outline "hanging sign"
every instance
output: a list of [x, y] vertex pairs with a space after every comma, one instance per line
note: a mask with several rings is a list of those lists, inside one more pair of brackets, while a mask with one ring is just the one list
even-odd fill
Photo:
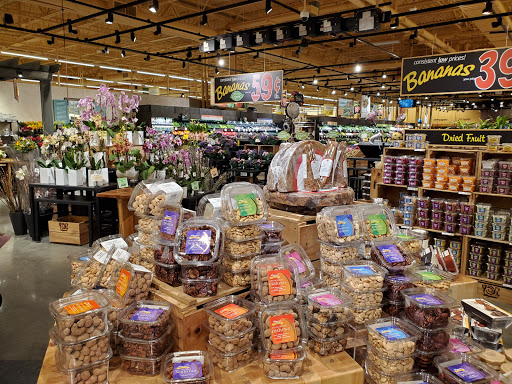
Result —
[[235, 102], [248, 102], [252, 103], [263, 102], [280, 102], [282, 97], [283, 75], [283, 70], [278, 71], [272, 71], [252, 73], [218, 77], [214, 78], [212, 82], [212, 104], [221, 104]]
[[512, 142], [512, 130], [484, 129], [477, 129], [473, 130], [463, 129], [414, 129], [408, 130], [407, 128], [404, 132], [405, 136], [409, 134], [426, 134], [426, 140], [431, 144], [439, 145], [476, 146], [485, 146], [487, 143], [487, 136], [492, 135], [501, 135], [501, 142]]
[[512, 88], [512, 48], [501, 48], [499, 49], [488, 49], [455, 53], [451, 54], [436, 55], [403, 59], [402, 64], [401, 95], [453, 94], [459, 93], [501, 91]]

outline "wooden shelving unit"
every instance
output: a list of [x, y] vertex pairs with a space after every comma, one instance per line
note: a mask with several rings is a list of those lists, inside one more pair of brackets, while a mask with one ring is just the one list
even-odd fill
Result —
[[[506, 195], [491, 193], [452, 191], [421, 187], [413, 188], [404, 185], [388, 184], [382, 183], [382, 173], [379, 169], [372, 173], [372, 196], [384, 198], [388, 200], [391, 206], [397, 207], [401, 193], [408, 192], [423, 197], [454, 198], [474, 203], [482, 202], [491, 203], [495, 209], [512, 209], [512, 195]], [[452, 157], [456, 156], [471, 157], [475, 159], [475, 173], [477, 177], [476, 185], [479, 186], [479, 172], [483, 160], [495, 158], [512, 160], [512, 152], [497, 152], [487, 151], [485, 147], [429, 146], [425, 150], [391, 147], [386, 147], [383, 155], [400, 156], [398, 155], [414, 156], [417, 151], [419, 156], [424, 154], [425, 158], [436, 158], [442, 156]], [[460, 274], [467, 275], [468, 260], [471, 242], [478, 241], [488, 242], [490, 244], [500, 244], [512, 247], [512, 242], [505, 240], [496, 240], [469, 235], [462, 235], [458, 233], [448, 233], [444, 231], [427, 228], [401, 226], [401, 227], [424, 230], [435, 235], [441, 235], [449, 237], [458, 237], [462, 239], [462, 252]], [[512, 302], [512, 285], [504, 284], [503, 280], [497, 281], [491, 280], [484, 277], [476, 277], [470, 276], [478, 281], [478, 294], [502, 301]]]

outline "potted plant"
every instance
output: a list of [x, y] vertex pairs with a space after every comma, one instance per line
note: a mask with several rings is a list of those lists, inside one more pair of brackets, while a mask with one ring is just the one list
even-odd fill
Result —
[[0, 200], [5, 204], [9, 211], [9, 215], [14, 232], [15, 235], [23, 235], [27, 233], [27, 228], [22, 207], [22, 195], [18, 193], [16, 183], [14, 177], [6, 172], [3, 168], [0, 172]]
[[65, 173], [67, 171], [68, 185], [73, 186], [77, 186], [85, 184], [87, 175], [85, 165], [84, 155], [80, 152], [68, 151], [65, 155], [63, 159], [63, 163], [65, 167]]
[[91, 187], [100, 186], [108, 184], [109, 180], [108, 173], [108, 168], [105, 167], [105, 154], [102, 152], [93, 152], [91, 157], [90, 155], [90, 165], [88, 171], [88, 185]]
[[55, 170], [58, 163], [54, 160], [41, 159], [37, 161], [39, 173], [40, 183], [43, 184], [51, 184], [49, 185], [55, 184]]
[[141, 155], [139, 149], [130, 149], [126, 155], [117, 157], [115, 154], [110, 155], [110, 159], [113, 163], [116, 169], [116, 174], [118, 178], [126, 177], [131, 180], [134, 180], [138, 179], [139, 173], [135, 166], [140, 162]]

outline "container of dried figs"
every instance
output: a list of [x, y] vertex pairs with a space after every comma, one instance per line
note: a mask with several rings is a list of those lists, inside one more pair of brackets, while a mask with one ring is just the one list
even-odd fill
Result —
[[449, 324], [450, 312], [452, 308], [457, 306], [456, 301], [449, 296], [438, 291], [428, 288], [413, 288], [400, 291], [405, 300], [405, 314], [410, 321], [419, 327], [429, 329], [436, 329], [445, 327]]
[[471, 355], [446, 353], [434, 359], [434, 363], [438, 370], [438, 377], [444, 384], [483, 384], [492, 382], [496, 380], [498, 376], [497, 372], [490, 368], [476, 357]]
[[417, 287], [421, 287], [432, 288], [444, 292], [449, 290], [451, 282], [454, 278], [453, 275], [433, 266], [429, 265], [430, 266], [422, 266], [409, 269], [406, 273], [411, 275], [417, 280], [413, 283]]
[[414, 265], [416, 262], [404, 248], [400, 249], [398, 238], [391, 237], [386, 239], [378, 240], [374, 241], [372, 248], [372, 260], [388, 270], [392, 274], [400, 273]]
[[383, 288], [384, 278], [387, 272], [384, 268], [371, 261], [359, 260], [345, 263], [342, 268], [343, 272], [343, 282], [354, 290], [360, 292], [368, 292]]
[[279, 255], [289, 260], [295, 267], [298, 278], [302, 281], [308, 280], [315, 276], [315, 270], [307, 254], [303, 248], [299, 244], [290, 244], [281, 248]]
[[263, 362], [263, 372], [271, 379], [298, 379], [303, 373], [306, 356], [306, 352], [303, 346], [301, 345], [291, 349], [267, 351], [263, 350], [261, 354], [261, 358]]
[[172, 352], [164, 357], [161, 373], [161, 378], [165, 384], [208, 384], [213, 382], [212, 376], [213, 374], [213, 365], [209, 353], [207, 352], [197, 350], [197, 351]]
[[119, 315], [120, 329], [125, 337], [133, 339], [154, 340], [160, 338], [169, 329], [172, 305], [166, 302], [152, 301], [147, 300], [136, 302], [124, 309]]
[[149, 357], [147, 358], [134, 356], [120, 355], [122, 362], [123, 369], [132, 375], [143, 376], [155, 376], [161, 373], [162, 366], [162, 362], [169, 352], [171, 351], [172, 347], [168, 347], [161, 355], [154, 357]]
[[256, 284], [252, 287], [263, 303], [270, 304], [274, 304], [289, 301], [295, 301], [300, 295], [300, 283], [298, 271], [295, 263], [288, 258], [279, 257], [266, 257], [261, 260], [255, 265], [255, 271], [257, 278]]
[[268, 207], [264, 197], [263, 190], [259, 186], [246, 182], [237, 182], [225, 185], [221, 191], [221, 201], [223, 218], [231, 224], [236, 225], [240, 225], [259, 224], [264, 222], [268, 215]]
[[370, 346], [381, 355], [391, 358], [396, 358], [412, 356], [416, 350], [416, 342], [420, 336], [417, 330], [408, 323], [396, 317], [390, 317], [371, 321], [366, 324], [368, 335], [368, 345]]
[[262, 240], [264, 244], [269, 243], [283, 242], [282, 232], [285, 227], [284, 225], [276, 221], [266, 221], [260, 225], [263, 236]]
[[175, 243], [178, 230], [183, 220], [183, 209], [181, 205], [176, 203], [167, 203], [162, 206], [163, 216], [161, 221], [160, 234], [159, 232], [162, 243], [169, 244], [173, 244]]
[[109, 363], [112, 357], [112, 350], [110, 353], [102, 360], [87, 364], [70, 368], [66, 367], [64, 363], [58, 359], [60, 355], [56, 354], [55, 359], [57, 370], [63, 374], [64, 377], [63, 384], [90, 384], [89, 378], [93, 377], [96, 379], [95, 384], [107, 384], [108, 382]]
[[320, 240], [320, 256], [327, 261], [334, 263], [343, 263], [347, 261], [356, 260], [365, 258], [365, 245], [363, 241], [357, 241], [347, 242], [340, 245], [329, 243]]
[[221, 228], [219, 224], [216, 220], [206, 220], [198, 218], [193, 218], [181, 224], [179, 231], [179, 240], [175, 248], [174, 256], [176, 261], [181, 265], [207, 261], [212, 262], [217, 260], [222, 250], [221, 237]]
[[267, 306], [262, 308], [259, 315], [260, 333], [262, 347], [267, 351], [284, 350], [297, 347], [302, 344], [306, 334], [305, 320], [300, 305], [284, 303], [278, 306]]
[[362, 223], [365, 238], [369, 240], [374, 240], [392, 237], [397, 231], [393, 214], [391, 210], [383, 205], [379, 204], [365, 204], [358, 207]]
[[352, 315], [351, 308], [350, 310], [353, 301], [351, 297], [343, 293], [339, 290], [331, 288], [322, 288], [309, 291], [307, 298], [308, 302], [308, 317], [320, 323], [331, 323], [335, 322], [348, 321]]
[[340, 244], [360, 239], [361, 234], [359, 213], [355, 206], [349, 205], [345, 206], [328, 207], [324, 208], [318, 213], [316, 219], [319, 239], [329, 243]]

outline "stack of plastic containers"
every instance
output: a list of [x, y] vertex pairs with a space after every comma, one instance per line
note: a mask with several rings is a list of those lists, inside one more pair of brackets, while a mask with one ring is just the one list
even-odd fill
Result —
[[84, 377], [96, 376], [96, 383], [103, 384], [108, 382], [108, 374], [109, 362], [112, 356], [112, 351], [110, 347], [110, 334], [113, 326], [108, 320], [109, 302], [98, 292], [86, 292], [51, 302], [49, 306], [50, 311], [55, 321], [55, 325], [50, 332], [50, 337], [57, 346], [55, 357], [57, 369], [64, 374], [66, 383], [80, 383]]
[[431, 228], [437, 230], [443, 230], [444, 228], [445, 201], [444, 199], [435, 198], [431, 200], [431, 204], [432, 208], [431, 215]]
[[483, 193], [492, 193], [495, 191], [494, 187], [497, 183], [497, 178], [498, 174], [497, 169], [498, 167], [497, 160], [490, 159], [492, 160], [482, 160], [482, 168], [480, 171], [479, 185], [478, 190]]
[[423, 164], [424, 165], [423, 169], [423, 173], [422, 186], [425, 188], [434, 188], [436, 180], [437, 169], [436, 166], [436, 160], [434, 159], [424, 159]]
[[421, 182], [423, 170], [423, 164], [424, 158], [417, 156], [410, 156], [406, 157], [408, 164], [408, 173], [407, 178], [408, 182], [407, 183], [408, 187], [417, 188], [421, 186]]
[[213, 363], [222, 370], [230, 372], [235, 370], [255, 360], [256, 356], [255, 340], [256, 342], [256, 328], [255, 307], [253, 303], [235, 296], [227, 296], [206, 305], [204, 308], [208, 316], [208, 328], [209, 332], [208, 351]]
[[498, 161], [498, 177], [497, 182], [496, 193], [501, 194], [511, 194], [512, 165], [512, 161]]
[[[474, 211], [474, 204], [467, 202], [460, 202], [459, 207], [460, 205], [459, 228], [459, 232], [463, 235], [470, 235], [473, 233]], [[460, 259], [461, 254], [457, 257]]]
[[482, 237], [487, 237], [489, 230], [489, 222], [491, 214], [491, 210], [492, 208], [491, 204], [485, 203], [477, 203], [475, 206], [475, 220], [474, 224], [475, 232], [475, 236]]
[[396, 156], [393, 156], [387, 155], [384, 158], [383, 184], [395, 184], [396, 170]]
[[493, 247], [488, 247], [487, 266], [486, 270], [485, 277], [492, 280], [500, 280], [501, 276], [502, 269], [501, 265], [503, 253], [503, 249], [499, 246], [491, 246]]
[[383, 311], [392, 316], [397, 316], [404, 311], [405, 302], [403, 297], [400, 292], [405, 289], [414, 288], [415, 286], [416, 278], [410, 274], [398, 274], [394, 275], [387, 275], [384, 279], [384, 293], [383, 291], [384, 300]]
[[504, 265], [503, 272], [503, 279], [505, 284], [507, 284], [512, 285], [512, 249], [506, 249], [508, 250], [504, 250], [504, 256], [503, 261]]
[[398, 382], [397, 377], [404, 374], [415, 372], [415, 362], [414, 358], [416, 355], [416, 341], [420, 335], [415, 329], [405, 322], [395, 317], [386, 318], [368, 322], [366, 326], [368, 332], [367, 345], [367, 357], [365, 363], [365, 371], [367, 378], [371, 379], [374, 383], [391, 384]]
[[417, 355], [415, 356], [416, 366], [422, 372], [432, 372], [434, 358], [446, 352], [450, 339], [450, 313], [452, 308], [456, 306], [456, 301], [447, 295], [434, 289], [428, 288], [412, 288], [401, 291], [405, 301], [404, 313], [402, 317], [409, 325], [415, 329], [419, 336], [416, 342]]
[[400, 185], [407, 185], [408, 162], [408, 160], [406, 156], [397, 156], [399, 157], [395, 157], [395, 184]]
[[477, 242], [470, 245], [470, 250], [468, 264], [468, 275], [476, 277], [480, 277], [483, 274], [487, 249], [486, 244]]
[[166, 354], [171, 350], [172, 346], [171, 337], [172, 325], [170, 321], [172, 305], [166, 302], [148, 301], [137, 301], [123, 310], [119, 315], [119, 325], [120, 353], [124, 369], [131, 374], [135, 375], [154, 376], [160, 373], [162, 361]]
[[506, 241], [508, 237], [507, 234], [510, 222], [510, 211], [499, 210], [501, 211], [493, 212], [491, 220], [492, 226], [491, 239], [501, 241]]
[[215, 296], [217, 292], [219, 277], [220, 254], [222, 253], [223, 243], [223, 236], [221, 227], [218, 220], [209, 220], [197, 217], [183, 222], [178, 231], [178, 236], [179, 240], [174, 249], [174, 258], [177, 263], [181, 265], [181, 279], [183, 286], [184, 293], [194, 297], [200, 297]]
[[260, 225], [262, 234], [262, 242], [261, 255], [270, 255], [275, 254], [279, 252], [283, 243], [282, 232], [284, 228], [284, 225], [276, 221], [266, 221]]
[[213, 366], [210, 355], [207, 352], [197, 350], [193, 351], [176, 352], [168, 354], [162, 361], [161, 379], [166, 384], [183, 384], [187, 383], [194, 384], [208, 384], [212, 382], [213, 370]]
[[365, 244], [361, 239], [362, 235], [362, 231], [359, 213], [355, 205], [346, 206], [328, 207], [321, 210], [317, 215], [317, 228], [320, 245], [320, 278], [327, 286], [335, 288], [340, 288], [340, 283], [342, 276], [342, 266], [344, 262], [365, 258]]
[[413, 226], [416, 224], [417, 214], [416, 210], [417, 206], [416, 201], [417, 197], [415, 196], [405, 196], [404, 201], [403, 224], [407, 226]]
[[430, 208], [431, 206], [430, 201], [430, 197], [417, 197], [416, 201], [417, 207], [417, 222], [419, 227], [424, 228], [430, 228]]
[[[226, 184], [221, 191], [221, 206], [224, 223], [225, 244], [222, 259], [222, 269], [221, 274], [223, 281], [232, 286], [242, 286], [250, 284], [250, 264], [252, 259], [261, 254], [262, 246], [262, 231], [261, 224], [265, 222], [268, 215], [268, 208], [264, 198], [262, 189], [258, 186], [245, 182]], [[277, 254], [282, 243], [278, 242], [266, 248]]]
[[449, 233], [456, 233], [458, 229], [459, 217], [459, 207], [460, 201], [453, 199], [447, 199], [444, 201], [445, 207], [445, 218], [443, 227], [440, 229]]
[[498, 379], [498, 373], [482, 362], [475, 356], [464, 354], [458, 354], [448, 353], [435, 359], [435, 366], [438, 373], [438, 377], [444, 384], [484, 384], [494, 382]]

